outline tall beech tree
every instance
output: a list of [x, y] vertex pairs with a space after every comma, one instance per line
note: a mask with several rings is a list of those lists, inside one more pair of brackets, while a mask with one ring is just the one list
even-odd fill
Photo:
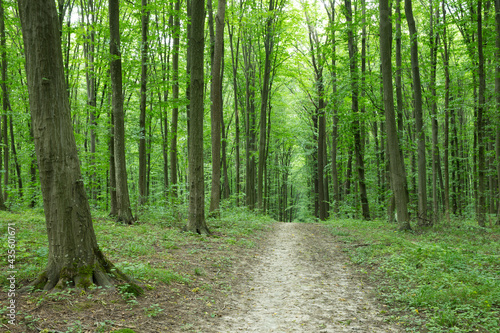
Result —
[[69, 287], [86, 288], [93, 284], [112, 288], [115, 279], [131, 282], [129, 278], [120, 272], [111, 262], [106, 259], [98, 246], [92, 222], [90, 209], [82, 178], [76, 144], [72, 126], [68, 96], [63, 67], [60, 33], [57, 11], [54, 0], [42, 0], [36, 1], [18, 0], [24, 42], [29, 99], [36, 152], [38, 162], [49, 246], [48, 262], [45, 271], [30, 285], [38, 289], [50, 290], [54, 288], [62, 289]]
[[345, 12], [348, 28], [347, 27], [349, 56], [350, 62], [351, 84], [351, 108], [354, 118], [352, 122], [354, 137], [354, 147], [359, 184], [360, 197], [363, 217], [364, 219], [369, 220], [370, 216], [368, 200], [366, 187], [364, 162], [361, 129], [361, 125], [359, 107], [359, 73], [357, 67], [358, 50], [354, 39], [353, 14], [351, 2], [350, 0], [345, 0], [345, 4], [346, 12]]
[[394, 108], [393, 88], [392, 79], [392, 46], [392, 26], [390, 9], [388, 0], [379, 0], [380, 25], [379, 29], [380, 35], [380, 54], [383, 89], [383, 96], [387, 137], [387, 143], [389, 159], [391, 188], [393, 192], [395, 199], [397, 215], [397, 219], [401, 229], [406, 230], [411, 229], [408, 208], [408, 198], [406, 182], [406, 174], [403, 159], [399, 152], [399, 139], [397, 133]]
[[115, 177], [116, 181], [117, 220], [127, 224], [132, 224], [134, 220], [131, 209], [128, 187], [125, 154], [125, 118], [123, 106], [122, 79], [122, 68], [120, 44], [119, 15], [119, 0], [109, 0], [110, 52], [111, 56], [110, 69], [112, 93], [113, 125]]
[[217, 215], [219, 210], [221, 194], [221, 125], [223, 124], [222, 111], [223, 105], [221, 64], [222, 64], [224, 40], [225, 10], [226, 0], [219, 0], [216, 18], [215, 38], [214, 51], [212, 62], [211, 73], [212, 78], [211, 83], [211, 119], [212, 153], [212, 179], [210, 207], [210, 211]]
[[138, 184], [139, 190], [139, 205], [144, 205], [147, 200], [147, 166], [146, 137], [146, 114], [147, 92], [148, 68], [148, 39], [149, 17], [150, 13], [147, 8], [148, 4], [148, 0], [141, 0], [141, 67], [140, 92], [140, 106], [139, 129], [139, 180]]
[[190, 123], [189, 128], [189, 147], [188, 151], [189, 171], [188, 179], [189, 187], [189, 210], [186, 230], [200, 234], [210, 234], [205, 218], [205, 199], [203, 157], [203, 126], [204, 104], [204, 52], [205, 0], [191, 0], [191, 28], [189, 42], [191, 49], [190, 76], [191, 74], [190, 87], [190, 98], [189, 119]]
[[420, 225], [427, 224], [430, 222], [427, 218], [427, 188], [426, 184], [427, 180], [426, 175], [426, 161], [425, 134], [423, 126], [422, 93], [420, 71], [418, 53], [418, 43], [416, 26], [413, 14], [412, 1], [410, 0], [405, 0], [405, 10], [410, 36], [411, 62], [413, 85], [414, 111], [418, 158], [418, 220]]

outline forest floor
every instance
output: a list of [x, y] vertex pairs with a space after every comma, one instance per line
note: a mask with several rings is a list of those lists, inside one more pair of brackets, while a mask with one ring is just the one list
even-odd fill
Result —
[[[127, 250], [116, 245], [117, 257], [109, 256], [115, 261], [126, 260], [120, 267], [134, 276], [146, 260], [146, 265], [172, 273], [167, 284], [157, 280], [158, 270], [152, 272], [151, 278], [147, 280], [147, 272], [139, 277], [146, 290], [144, 295], [136, 297], [122, 290], [111, 292], [98, 288], [86, 291], [70, 290], [48, 293], [38, 291], [26, 294], [16, 294], [16, 325], [10, 325], [6, 319], [7, 293], [0, 293], [1, 317], [0, 332], [38, 332], [49, 333], [72, 332], [111, 332], [115, 331], [143, 333], [156, 332], [349, 332], [397, 332], [398, 328], [384, 322], [384, 307], [375, 300], [372, 289], [366, 278], [352, 269], [335, 238], [321, 224], [273, 223], [266, 222], [251, 231], [232, 236], [222, 233], [215, 227], [214, 237], [187, 236], [175, 246], [162, 244], [162, 239], [167, 239], [157, 230], [150, 231], [159, 239], [153, 240], [143, 234], [149, 227], [133, 226], [116, 232], [126, 239], [126, 230], [153, 243], [154, 252], [135, 257], [136, 261], [126, 258]], [[112, 222], [98, 222], [98, 235], [109, 229]], [[27, 253], [41, 252], [37, 249], [25, 248]]]
[[[16, 309], [16, 325], [9, 324], [9, 265], [0, 265], [0, 333], [102, 333], [259, 332], [421, 332], [478, 332], [483, 333], [498, 332], [500, 311], [500, 227], [478, 228], [472, 222], [458, 221], [425, 230], [401, 232], [387, 222], [333, 219], [324, 223], [277, 223], [264, 216], [256, 215], [244, 210], [235, 209], [220, 218], [207, 221], [213, 236], [202, 236], [180, 231], [183, 223], [173, 224], [154, 210], [131, 226], [121, 225], [106, 217], [95, 217], [94, 224], [98, 241], [105, 255], [123, 271], [144, 286], [144, 294], [136, 297], [127, 291], [126, 285], [111, 291], [98, 287], [87, 290], [70, 289], [48, 293], [40, 291], [15, 295]], [[17, 213], [0, 212], [0, 251], [7, 253], [7, 223], [16, 224], [16, 289], [34, 279], [46, 265], [48, 251], [44, 218], [41, 212], [28, 211]]]

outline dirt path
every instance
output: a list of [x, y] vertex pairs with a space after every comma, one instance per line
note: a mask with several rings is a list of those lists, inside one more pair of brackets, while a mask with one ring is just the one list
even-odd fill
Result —
[[248, 277], [248, 281], [241, 281], [234, 289], [226, 305], [227, 310], [215, 325], [217, 332], [395, 332], [400, 332], [399, 328], [385, 324], [380, 313], [382, 309], [372, 296], [372, 289], [367, 286], [344, 264], [347, 260], [323, 226], [316, 224], [278, 223], [271, 232], [258, 260], [251, 266], [239, 265], [247, 271], [244, 275]]

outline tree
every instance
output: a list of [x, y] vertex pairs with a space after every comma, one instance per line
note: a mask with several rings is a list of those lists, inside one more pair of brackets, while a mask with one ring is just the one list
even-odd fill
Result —
[[[8, 111], [8, 100], [7, 79], [6, 81], [7, 73], [7, 62], [5, 44], [6, 46], [5, 29], [5, 23], [4, 6], [3, 1], [0, 1], [0, 40], [1, 46], [2, 78], [1, 88], [2, 92], [2, 97], [3, 111], [6, 115]], [[1, 183], [1, 176], [0, 179], [0, 210], [7, 210], [7, 207], [5, 206]], [[4, 136], [3, 146], [6, 151], [7, 149], [7, 143]], [[0, 170], [2, 166], [1, 150], [0, 151]], [[4, 162], [6, 166], [8, 164], [8, 160], [6, 158]], [[4, 124], [4, 128], [6, 128], [7, 124]], [[3, 121], [5, 122], [5, 116]]]
[[478, 96], [477, 119], [477, 135], [478, 157], [477, 155], [478, 181], [477, 190], [478, 202], [477, 206], [478, 210], [478, 224], [483, 227], [486, 225], [486, 200], [485, 157], [485, 148], [484, 131], [485, 133], [484, 118], [486, 81], [486, 77], [484, 67], [483, 37], [482, 16], [482, 0], [478, 0], [477, 5], [477, 34], [478, 38], [477, 42], [478, 54], [478, 64], [479, 87]]
[[353, 125], [354, 139], [354, 146], [359, 182], [359, 187], [363, 218], [366, 220], [370, 219], [369, 207], [366, 188], [364, 159], [363, 156], [361, 138], [361, 124], [359, 118], [359, 88], [357, 64], [358, 51], [354, 40], [354, 36], [352, 14], [351, 0], [345, 0], [346, 14], [346, 19], [348, 23], [348, 45], [350, 62], [351, 84], [352, 93], [351, 100], [352, 101], [351, 108], [354, 119], [352, 123]]
[[399, 152], [399, 139], [397, 135], [394, 107], [392, 76], [392, 62], [391, 64], [392, 52], [391, 46], [392, 38], [392, 23], [390, 17], [390, 13], [388, 0], [379, 0], [380, 24], [380, 53], [385, 117], [386, 124], [388, 153], [389, 157], [391, 187], [395, 198], [397, 214], [397, 219], [400, 224], [400, 228], [404, 230], [411, 230], [408, 211], [408, 197], [406, 187], [406, 175], [402, 157]]
[[146, 203], [147, 195], [147, 184], [146, 180], [147, 176], [146, 149], [146, 114], [148, 67], [148, 33], [149, 19], [148, 0], [142, 0], [141, 5], [142, 16], [141, 17], [141, 32], [142, 38], [141, 45], [142, 43], [141, 52], [141, 74], [140, 103], [139, 134], [139, 185], [138, 183], [139, 191], [139, 205], [141, 206]]
[[414, 103], [414, 109], [416, 130], [418, 158], [418, 220], [421, 225], [428, 223], [427, 216], [426, 166], [425, 147], [425, 133], [423, 129], [422, 101], [421, 82], [418, 55], [418, 48], [417, 31], [416, 29], [411, 0], [405, 0], [405, 12], [409, 29], [411, 48], [411, 62], [413, 83]]
[[113, 286], [113, 278], [130, 282], [129, 278], [116, 269], [112, 263], [106, 259], [98, 247], [91, 217], [90, 209], [82, 178], [76, 144], [71, 120], [69, 103], [64, 75], [59, 25], [56, 7], [53, 0], [42, 0], [38, 1], [18, 0], [24, 44], [29, 97], [36, 152], [40, 173], [40, 179], [44, 205], [49, 245], [48, 263], [45, 271], [30, 285], [38, 289], [50, 290], [54, 288], [64, 289], [69, 286], [86, 288], [93, 284], [109, 287]]
[[113, 135], [114, 139], [114, 156], [116, 183], [117, 213], [117, 220], [127, 224], [132, 224], [134, 220], [131, 210], [127, 180], [127, 174], [125, 156], [125, 134], [123, 102], [122, 85], [122, 69], [120, 43], [119, 16], [119, 0], [109, 0], [110, 49], [111, 58], [110, 67], [112, 94], [112, 104], [114, 123], [114, 131]]
[[180, 17], [179, 19], [180, 11], [180, 0], [176, 0], [175, 4], [173, 20], [174, 22], [173, 41], [172, 60], [172, 75], [173, 83], [172, 90], [174, 106], [172, 110], [171, 132], [170, 159], [170, 176], [172, 188], [172, 196], [177, 197], [177, 144], [178, 120], [179, 106], [178, 108], [179, 100], [179, 55]]
[[211, 84], [211, 125], [212, 147], [212, 182], [210, 208], [210, 212], [218, 215], [221, 193], [221, 137], [222, 111], [222, 90], [221, 65], [223, 56], [224, 36], [225, 0], [219, 0], [216, 18], [215, 41], [211, 72], [212, 79]]
[[186, 230], [200, 234], [210, 234], [205, 219], [204, 175], [203, 162], [203, 125], [204, 103], [204, 37], [205, 15], [205, 4], [204, 0], [192, 0], [191, 5], [191, 29], [189, 41], [191, 49], [191, 59], [190, 70], [191, 78], [190, 85], [191, 89], [190, 98], [189, 118], [190, 123], [189, 130], [189, 147], [188, 151], [189, 171], [188, 179], [189, 187], [189, 210]]

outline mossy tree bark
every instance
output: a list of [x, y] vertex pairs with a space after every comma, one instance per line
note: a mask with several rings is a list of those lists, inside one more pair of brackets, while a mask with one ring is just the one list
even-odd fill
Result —
[[41, 185], [49, 246], [49, 252], [47, 268], [30, 286], [47, 290], [55, 288], [78, 287], [85, 288], [92, 284], [109, 287], [113, 286], [113, 279], [131, 282], [126, 276], [114, 268], [99, 249], [94, 231], [87, 197], [83, 183], [71, 119], [69, 102], [64, 74], [58, 18], [54, 0], [42, 0], [36, 1], [18, 0], [26, 59], [26, 69], [33, 131]]

